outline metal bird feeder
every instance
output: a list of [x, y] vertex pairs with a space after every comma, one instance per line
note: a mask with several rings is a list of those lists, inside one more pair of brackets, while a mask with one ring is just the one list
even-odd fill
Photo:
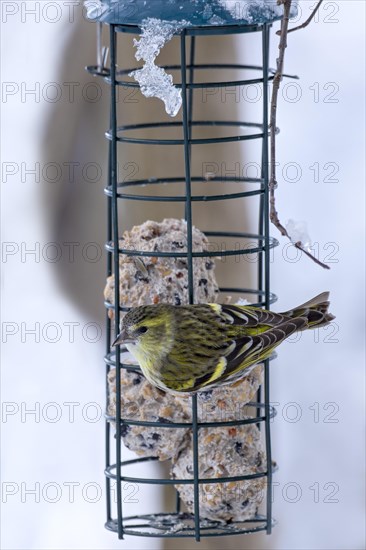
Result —
[[[105, 79], [110, 86], [110, 125], [107, 134], [109, 146], [109, 174], [106, 190], [108, 209], [107, 275], [115, 274], [115, 305], [107, 304], [107, 308], [114, 308], [114, 320], [106, 315], [106, 370], [116, 366], [116, 418], [106, 417], [106, 475], [107, 513], [106, 528], [117, 533], [120, 539], [126, 535], [160, 537], [194, 537], [198, 541], [202, 537], [222, 536], [263, 531], [270, 534], [274, 523], [271, 506], [273, 465], [271, 455], [270, 421], [275, 412], [270, 405], [269, 359], [264, 364], [264, 387], [258, 393], [252, 418], [225, 422], [199, 422], [197, 411], [197, 396], [192, 396], [192, 422], [188, 424], [160, 422], [154, 423], [121, 419], [120, 384], [121, 369], [133, 367], [122, 364], [120, 350], [111, 348], [112, 328], [118, 333], [121, 312], [129, 309], [120, 304], [119, 287], [119, 255], [184, 257], [188, 263], [189, 293], [190, 304], [194, 299], [193, 274], [192, 264], [195, 257], [216, 257], [258, 254], [256, 288], [220, 288], [222, 292], [253, 297], [255, 304], [267, 308], [277, 299], [270, 291], [270, 250], [279, 243], [269, 234], [268, 167], [268, 89], [274, 73], [269, 67], [269, 38], [271, 25], [278, 15], [253, 23], [233, 17], [227, 12], [223, 21], [224, 10], [220, 11], [220, 24], [212, 23], [203, 18], [200, 2], [181, 2], [183, 9], [177, 14], [177, 4], [157, 0], [145, 2], [117, 2], [108, 10], [100, 13], [96, 18], [98, 25], [108, 29], [110, 39], [108, 67], [99, 57], [97, 65], [87, 68], [90, 73]], [[203, 427], [238, 426], [253, 422], [264, 431], [266, 463], [254, 476], [266, 478], [265, 512], [246, 521], [226, 524], [204, 519], [200, 515], [199, 492], [203, 483], [226, 483], [235, 478], [200, 479], [198, 441]], [[182, 90], [182, 119], [139, 124], [121, 125], [117, 115], [117, 96], [119, 87], [139, 88], [139, 84], [126, 78], [132, 68], [123, 68], [124, 59], [118, 59], [117, 44], [122, 33], [139, 35], [141, 31], [141, 19], [159, 15], [163, 19], [185, 18], [191, 22], [173, 40], [180, 41], [180, 64], [163, 67], [175, 73], [175, 84]], [[192, 430], [193, 448], [193, 478], [189, 480], [140, 478], [133, 473], [136, 466], [152, 459], [142, 458], [125, 461], [123, 455], [121, 430], [124, 425], [152, 426], [172, 430], [188, 426]], [[187, 252], [149, 252], [125, 250], [120, 245], [119, 209], [123, 201], [164, 201], [168, 213], [169, 203], [178, 201], [185, 206], [185, 219], [187, 223]], [[192, 206], [193, 202], [230, 201], [257, 195], [259, 206], [256, 234], [211, 231], [204, 233], [209, 237], [251, 239], [252, 245], [199, 253], [192, 250]], [[211, 181], [221, 182], [222, 193], [208, 195], [206, 190], [210, 182], [191, 171], [191, 157], [194, 146], [240, 142], [245, 149], [247, 141], [257, 140], [261, 145], [260, 178], [214, 176]], [[193, 116], [194, 91], [212, 88], [220, 89], [243, 88], [254, 83], [262, 87], [261, 120], [255, 123], [238, 120], [225, 120], [225, 103], [221, 107], [224, 117], [217, 120], [198, 120]], [[168, 514], [156, 513], [126, 517], [123, 510], [122, 485], [126, 482], [137, 484], [171, 485], [192, 483], [194, 490], [194, 514], [183, 513], [178, 492], [175, 509]], [[184, 158], [184, 171], [179, 178], [166, 173], [163, 178], [119, 181], [117, 168], [120, 151], [127, 145], [137, 147], [141, 144], [150, 146], [155, 155], [154, 147], [169, 146]], [[196, 62], [197, 47], [196, 38], [238, 34], [261, 35], [261, 66], [230, 63], [222, 64], [200, 64]], [[179, 182], [185, 184], [185, 193], [180, 196], [168, 194], [161, 196], [134, 194], [135, 188], [151, 188], [158, 183], [165, 183], [168, 187]], [[251, 71], [255, 77], [249, 79], [205, 81], [201, 77], [206, 69], [212, 69], [219, 78], [228, 69], [237, 71], [238, 75]], [[227, 188], [233, 180], [243, 185], [242, 192], [227, 192]], [[178, 129], [181, 134], [179, 139], [167, 137], [166, 131], [170, 128]], [[204, 127], [212, 129], [210, 137], [199, 137], [199, 130]], [[116, 484], [116, 509], [113, 508], [111, 483]], [[197, 195], [192, 192], [193, 187], [198, 188], [204, 184], [205, 192]], [[226, 130], [226, 137], [214, 135], [217, 128]], [[236, 476], [235, 481], [250, 479], [253, 475]], [[255, 190], [248, 190], [247, 183], [255, 184]], [[150, 137], [152, 128], [158, 133], [158, 137]], [[116, 424], [116, 436], [111, 428], [111, 422]], [[115, 446], [115, 462], [111, 459]], [[130, 10], [134, 6], [141, 9]]]

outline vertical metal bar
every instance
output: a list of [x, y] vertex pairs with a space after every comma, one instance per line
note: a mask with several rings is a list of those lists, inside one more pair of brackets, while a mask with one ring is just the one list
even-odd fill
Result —
[[102, 69], [103, 65], [102, 43], [102, 32], [103, 24], [101, 23], [97, 23], [97, 46], [96, 44], [97, 50], [97, 66], [98, 70]]
[[[111, 197], [108, 196], [107, 201], [107, 234], [106, 238], [107, 242], [112, 242], [112, 204]], [[106, 477], [106, 508], [107, 522], [111, 522], [111, 481], [109, 477]], [[110, 422], [106, 419], [106, 427], [105, 436], [106, 440], [105, 453], [105, 458], [106, 468], [110, 467]], [[111, 344], [111, 320], [108, 314], [108, 310], [106, 310], [106, 354], [108, 355], [111, 351], [110, 342]], [[108, 149], [108, 180], [107, 185], [111, 187], [111, 173], [112, 161], [111, 157], [112, 151], [112, 144], [109, 140]], [[107, 278], [112, 274], [112, 256], [110, 252], [107, 252]], [[106, 369], [106, 403], [108, 407], [109, 394], [108, 383], [108, 374], [111, 366], [107, 364]], [[112, 110], [110, 107], [110, 129], [112, 126]]]
[[186, 192], [186, 211], [187, 233], [187, 249], [188, 271], [188, 295], [190, 304], [194, 304], [193, 271], [192, 244], [192, 213], [191, 190], [190, 156], [189, 122], [188, 116], [187, 95], [186, 68], [186, 53], [185, 49], [186, 39], [186, 33], [184, 29], [181, 34], [181, 67], [182, 89], [183, 119], [184, 149], [185, 174]]
[[[192, 128], [193, 106], [193, 97], [194, 91], [191, 86], [188, 91], [188, 137], [191, 141], [192, 133]], [[194, 83], [194, 67], [193, 69], [195, 54], [195, 49], [196, 37], [192, 36], [190, 40], [190, 60], [189, 65], [190, 63], [189, 76], [189, 83]], [[191, 143], [189, 143], [189, 157], [191, 162], [191, 155], [192, 147]]]
[[[259, 387], [256, 394], [256, 402], [258, 405], [256, 409], [256, 416], [258, 419], [261, 415], [261, 408], [260, 406], [262, 398], [262, 386], [259, 386]], [[262, 422], [258, 422], [256, 425], [259, 430], [260, 432], [261, 430], [261, 426]]]
[[269, 240], [270, 236], [269, 219], [269, 165], [268, 142], [269, 135], [268, 116], [268, 85], [269, 57], [269, 32], [270, 28], [268, 24], [264, 24], [262, 35], [263, 77], [263, 162], [263, 173], [265, 190], [264, 199], [264, 223], [265, 245], [264, 272], [265, 298], [265, 306], [267, 310], [270, 305], [270, 255]]
[[[190, 141], [192, 135], [192, 130], [193, 108], [193, 88], [189, 88], [188, 95], [188, 136]], [[194, 82], [194, 69], [195, 47], [196, 37], [192, 36], [190, 40], [190, 59], [189, 78], [189, 82], [192, 83]], [[181, 506], [181, 501], [180, 496], [178, 490], [176, 493], [176, 512], [180, 514]], [[189, 144], [189, 157], [191, 160], [191, 144]], [[186, 214], [185, 216], [187, 220], [187, 205], [185, 205]]]
[[[115, 286], [114, 293], [114, 321], [115, 335], [119, 333], [120, 317], [119, 305], [120, 301], [119, 284], [119, 238], [118, 215], [117, 178], [117, 112], [116, 89], [116, 68], [117, 64], [116, 37], [115, 25], [111, 23], [110, 30], [111, 74], [111, 168], [112, 200], [113, 237], [114, 253], [113, 261], [114, 265]], [[116, 473], [117, 495], [117, 508], [118, 538], [123, 539], [122, 500], [121, 473], [121, 405], [120, 394], [121, 390], [120, 381], [120, 346], [116, 346], [115, 350], [116, 356], [116, 442]]]
[[194, 510], [195, 532], [195, 538], [198, 543], [200, 540], [200, 519], [199, 496], [199, 460], [198, 437], [198, 426], [197, 403], [197, 394], [192, 395], [192, 419], [193, 459], [194, 487]]
[[[263, 236], [264, 230], [264, 214], [265, 210], [264, 206], [265, 198], [265, 190], [264, 193], [260, 194], [259, 203], [259, 213], [258, 234]], [[258, 260], [258, 269], [257, 276], [258, 290], [263, 291], [264, 285], [264, 271], [263, 252], [260, 252]], [[264, 157], [265, 153], [265, 149], [264, 144], [265, 140], [263, 137], [262, 143], [261, 166], [261, 177], [265, 185], [265, 179], [264, 166], [265, 162]], [[262, 301], [263, 295], [258, 293], [258, 302]], [[263, 82], [263, 88], [264, 86], [264, 80]]]
[[[264, 287], [264, 264], [263, 257], [266, 252], [265, 250], [260, 252], [258, 258], [257, 281], [257, 287], [259, 291], [263, 291]], [[263, 236], [264, 230], [265, 208], [264, 206], [265, 198], [263, 193], [259, 197], [258, 227], [258, 234]], [[261, 154], [261, 178], [265, 183], [265, 174], [264, 169], [265, 161], [264, 157], [265, 155], [265, 139], [263, 135]], [[262, 397], [262, 386], [260, 386], [257, 392], [257, 403], [261, 403]], [[265, 84], [263, 75], [266, 67], [262, 66], [262, 75], [263, 95], [265, 94], [264, 89]], [[257, 301], [261, 302], [263, 298], [263, 294], [258, 292]], [[262, 413], [260, 406], [256, 410], [256, 416], [259, 417]], [[263, 99], [263, 125], [264, 127], [264, 121], [265, 99]], [[261, 421], [256, 425], [260, 431], [262, 427]], [[262, 29], [262, 41], [263, 37], [264, 29]], [[267, 91], [267, 100], [268, 98], [268, 89]], [[262, 55], [262, 62], [264, 61]]]
[[[194, 67], [195, 53], [196, 37], [192, 36], [190, 40], [190, 56], [189, 83], [194, 83]], [[191, 139], [192, 130], [193, 110], [193, 92], [194, 92], [193, 88], [189, 88], [188, 99], [188, 109], [189, 135], [189, 139]], [[190, 150], [191, 152], [191, 147]]]
[[[259, 201], [259, 213], [258, 234], [263, 236], [264, 228], [264, 208], [265, 196], [261, 193]], [[263, 291], [263, 280], [264, 270], [263, 253], [260, 253], [258, 263], [258, 290]], [[265, 178], [265, 173], [264, 169], [265, 163], [265, 140], [264, 136], [262, 141], [261, 162], [261, 177], [264, 182], [264, 186], [266, 185]], [[264, 91], [265, 85], [264, 76], [265, 66], [262, 67], [263, 97], [266, 93], [267, 100], [268, 102], [268, 78], [267, 81], [267, 92]], [[265, 101], [265, 97], [263, 100], [263, 127], [264, 125], [264, 111], [266, 108]], [[258, 302], [262, 300], [262, 295], [258, 294]], [[262, 41], [263, 39], [264, 28], [262, 31]], [[262, 54], [262, 64], [264, 59]], [[262, 47], [264, 46], [262, 43]]]
[[[268, 128], [268, 92], [269, 38], [269, 25], [264, 24], [262, 32], [262, 53], [263, 75], [263, 172], [265, 184], [264, 207], [264, 225], [265, 245], [264, 264], [265, 306], [267, 310], [270, 305], [270, 261], [269, 234], [270, 230], [269, 225], [269, 175], [268, 152], [268, 139], [269, 135]], [[270, 423], [270, 395], [269, 372], [269, 361], [266, 359], [264, 380], [265, 392], [265, 429], [267, 480], [266, 510], [267, 526], [266, 534], [271, 534], [272, 528], [272, 467], [271, 446]]]
[[[184, 151], [185, 171], [186, 193], [186, 206], [185, 210], [187, 226], [187, 250], [188, 272], [188, 292], [190, 305], [194, 303], [193, 272], [192, 243], [192, 214], [191, 191], [190, 154], [190, 129], [187, 99], [186, 64], [186, 32], [184, 29], [181, 34], [181, 69], [182, 91], [183, 116]], [[197, 399], [197, 395], [192, 396], [192, 428], [193, 450], [194, 499], [195, 537], [196, 541], [200, 541], [200, 524], [199, 501], [199, 471], [198, 438]]]

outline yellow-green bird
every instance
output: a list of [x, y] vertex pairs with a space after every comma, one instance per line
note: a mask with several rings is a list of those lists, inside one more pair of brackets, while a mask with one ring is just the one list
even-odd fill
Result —
[[208, 304], [175, 306], [167, 304], [142, 306], [131, 309], [123, 318], [121, 331], [113, 345], [124, 344], [138, 362], [145, 376], [150, 383], [165, 391], [191, 393], [208, 390], [226, 383], [231, 383], [243, 377], [249, 372], [249, 368], [269, 357], [276, 346], [296, 332], [327, 325], [335, 318], [328, 311], [329, 293], [325, 292], [293, 310], [282, 313], [277, 313], [252, 306]]

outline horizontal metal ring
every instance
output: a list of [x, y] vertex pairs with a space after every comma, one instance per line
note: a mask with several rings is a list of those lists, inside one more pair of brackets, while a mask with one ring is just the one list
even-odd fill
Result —
[[[262, 132], [245, 135], [238, 135], [216, 138], [192, 138], [187, 141], [190, 145], [204, 144], [238, 142], [250, 140], [260, 139], [264, 138], [263, 125], [259, 123], [254, 123], [242, 121], [215, 121], [199, 120], [190, 122], [192, 127], [225, 127], [248, 128], [257, 128]], [[185, 145], [184, 139], [165, 139], [133, 137], [124, 137], [121, 132], [127, 132], [137, 130], [160, 128], [183, 128], [183, 121], [163, 121], [161, 122], [144, 123], [129, 125], [125, 125], [117, 127], [117, 132], [116, 141], [123, 143], [153, 145]], [[111, 141], [112, 139], [112, 133], [110, 130], [105, 133], [106, 138]], [[276, 127], [276, 135], [280, 132]]]
[[[138, 195], [130, 193], [125, 193], [122, 191], [131, 187], [141, 187], [161, 185], [166, 185], [170, 186], [177, 183], [186, 183], [185, 177], [170, 177], [168, 178], [155, 178], [136, 180], [132, 180], [121, 182], [117, 184], [117, 198], [130, 200], [158, 202], [186, 202], [186, 195]], [[215, 195], [191, 195], [192, 202], [205, 202], [227, 200], [260, 195], [265, 193], [264, 181], [263, 178], [235, 177], [215, 177], [207, 179], [203, 177], [191, 177], [190, 180], [192, 184], [201, 183], [208, 187], [211, 182], [240, 183], [251, 183], [260, 184], [259, 189], [248, 191]], [[107, 186], [104, 191], [108, 197], [113, 197], [113, 186]]]
[[[174, 485], [178, 484], [187, 485], [192, 485], [196, 482], [193, 478], [187, 479], [155, 478], [139, 478], [121, 475], [121, 481], [151, 485]], [[218, 478], [198, 478], [198, 484], [219, 484], [242, 481], [261, 478], [268, 476], [268, 471], [258, 472], [253, 474], [249, 474], [237, 476], [230, 476]], [[117, 475], [112, 472], [117, 469], [117, 464], [112, 464], [105, 469], [105, 476], [110, 479], [117, 480]], [[127, 466], [132, 462], [136, 463], [136, 461], [125, 461], [121, 463], [121, 467]], [[272, 473], [274, 473], [276, 468], [273, 465], [272, 469]]]
[[[232, 24], [212, 26], [213, 25], [205, 26], [191, 26], [187, 27], [181, 32], [177, 31], [177, 36], [184, 33], [187, 36], [210, 36], [240, 34], [244, 34], [256, 32], [261, 32], [266, 28], [271, 28], [272, 23], [280, 19], [280, 17], [275, 17], [271, 23], [259, 24]], [[117, 32], [131, 34], [140, 34], [142, 29], [138, 24], [109, 24], [110, 27]]]
[[[188, 64], [187, 69], [197, 73], [203, 70], [212, 70], [216, 71], [227, 70], [244, 70], [263, 71], [263, 66], [237, 64], [219, 63], [212, 63], [210, 64]], [[217, 88], [241, 86], [247, 86], [255, 84], [263, 84], [263, 78], [257, 78], [255, 79], [244, 79], [232, 81], [223, 81], [196, 83], [185, 83], [188, 89], [197, 89]], [[94, 76], [103, 77], [108, 84], [111, 84], [110, 71], [109, 67], [87, 66], [85, 70]], [[131, 88], [139, 88], [140, 86], [136, 81], [125, 81], [116, 79], [116, 85]], [[126, 76], [142, 67], [132, 67], [130, 68], [117, 71], [116, 76]], [[181, 71], [181, 65], [171, 65], [168, 64], [160, 66], [165, 70], [172, 71]], [[269, 67], [267, 80], [270, 82], [274, 79], [275, 71]], [[282, 77], [298, 80], [300, 78], [296, 75], [283, 74]], [[174, 85], [181, 89], [181, 82]]]
[[[220, 293], [227, 293], [242, 294], [257, 295], [262, 297], [264, 299], [257, 302], [250, 303], [249, 305], [256, 307], [261, 307], [265, 305], [265, 295], [266, 295], [265, 291], [255, 290], [251, 289], [228, 287], [221, 287], [219, 290]], [[274, 303], [279, 299], [275, 293], [269, 293], [269, 305]], [[115, 306], [111, 302], [105, 301], [104, 304], [107, 310], [114, 310]], [[118, 311], [126, 312], [132, 308], [128, 306], [120, 306]]]
[[[194, 515], [187, 513], [163, 513], [159, 514], [149, 514], [123, 517], [123, 531], [125, 535], [166, 538], [185, 538], [194, 536]], [[233, 521], [228, 524], [219, 521], [209, 520], [205, 519], [203, 523], [200, 527], [200, 537], [205, 537], [247, 534], [263, 531], [267, 529], [267, 517], [257, 514], [255, 517], [241, 521]], [[106, 529], [114, 532], [118, 532], [118, 521], [115, 519], [110, 519], [105, 524]], [[192, 526], [185, 526], [180, 530], [171, 531], [168, 526], [172, 525], [176, 526], [186, 521], [192, 521]], [[272, 527], [276, 524], [276, 520], [272, 519], [271, 522]], [[151, 532], [154, 528], [157, 532]]]
[[[263, 252], [268, 249], [272, 249], [280, 244], [274, 237], [268, 237], [268, 248], [265, 242], [266, 240], [264, 235], [244, 233], [234, 232], [205, 232], [205, 236], [218, 237], [252, 239], [258, 241], [258, 246], [251, 247], [212, 251], [192, 252], [192, 258], [216, 258], [250, 254]], [[119, 248], [118, 253], [128, 256], [154, 257], [161, 258], [184, 258], [188, 259], [189, 255], [188, 252], [166, 252], [134, 250]], [[105, 248], [109, 253], [114, 254], [114, 243], [111, 241], [106, 243]]]
[[[147, 421], [141, 421], [129, 419], [122, 419], [119, 424], [126, 426], [134, 426], [151, 427], [155, 429], [161, 428], [172, 429], [189, 429], [193, 427], [193, 422], [179, 422]], [[266, 416], [260, 416], [256, 417], [252, 417], [243, 419], [227, 421], [201, 422], [196, 423], [198, 428], [234, 427], [251, 424], [257, 424], [266, 420]], [[244, 405], [248, 407], [258, 409], [260, 408], [265, 409], [265, 403], [255, 403], [249, 402]], [[272, 419], [277, 415], [276, 411], [274, 407], [270, 405], [269, 410], [269, 418]], [[109, 422], [116, 422], [116, 416], [105, 415], [106, 420]]]

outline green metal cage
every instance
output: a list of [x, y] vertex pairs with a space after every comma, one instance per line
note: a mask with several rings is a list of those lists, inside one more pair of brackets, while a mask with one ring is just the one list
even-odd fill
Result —
[[[279, 243], [269, 234], [269, 220], [268, 89], [274, 73], [269, 66], [269, 39], [271, 23], [253, 25], [239, 24], [222, 26], [186, 27], [180, 34], [180, 64], [164, 67], [181, 75], [178, 85], [182, 92], [183, 120], [129, 125], [119, 125], [117, 113], [117, 87], [139, 88], [138, 84], [125, 78], [132, 69], [122, 68], [123, 60], [117, 59], [117, 42], [122, 33], [138, 34], [142, 31], [138, 25], [106, 24], [110, 37], [110, 67], [92, 66], [87, 68], [90, 73], [104, 79], [110, 85], [110, 127], [106, 135], [109, 143], [109, 175], [106, 190], [108, 209], [107, 275], [115, 274], [114, 305], [107, 303], [105, 308], [114, 310], [114, 321], [106, 316], [106, 360], [107, 375], [111, 368], [116, 368], [116, 417], [106, 416], [106, 451], [107, 529], [117, 532], [120, 539], [127, 535], [157, 537], [194, 537], [198, 541], [203, 537], [221, 536], [264, 531], [269, 534], [274, 523], [272, 516], [272, 475], [274, 468], [271, 456], [270, 422], [276, 411], [270, 406], [270, 384], [269, 359], [264, 364], [264, 386], [258, 393], [256, 402], [251, 404], [254, 412], [252, 418], [227, 422], [198, 422], [197, 396], [192, 396], [192, 422], [188, 424], [167, 422], [146, 422], [121, 418], [120, 369], [136, 369], [123, 363], [120, 348], [111, 348], [113, 322], [115, 334], [119, 331], [121, 313], [129, 309], [120, 304], [119, 285], [119, 256], [124, 254], [142, 257], [147, 256], [185, 258], [188, 264], [189, 298], [191, 304], [194, 300], [193, 261], [195, 257], [212, 257], [257, 254], [257, 288], [220, 288], [222, 292], [250, 296], [256, 305], [268, 308], [277, 298], [270, 290], [270, 250]], [[137, 464], [153, 460], [149, 458], [123, 459], [122, 436], [123, 427], [128, 425], [153, 426], [170, 430], [189, 427], [193, 437], [193, 479], [152, 479], [139, 477], [133, 472]], [[238, 426], [249, 423], [255, 424], [264, 431], [266, 455], [266, 467], [253, 474], [233, 477], [200, 479], [198, 444], [200, 429], [222, 426]], [[132, 251], [119, 247], [119, 208], [130, 201], [164, 201], [168, 207], [171, 202], [184, 203], [188, 245], [186, 251], [157, 252]], [[224, 231], [205, 232], [208, 237], [234, 237], [238, 239], [249, 239], [254, 243], [251, 247], [229, 248], [224, 251], [196, 252], [192, 251], [192, 203], [199, 202], [235, 200], [254, 196], [259, 196], [258, 232], [254, 234]], [[261, 160], [260, 177], [214, 177], [211, 181], [222, 182], [222, 194], [192, 194], [192, 186], [209, 183], [201, 176], [193, 174], [191, 168], [191, 153], [194, 146], [215, 143], [244, 142], [258, 139], [261, 144]], [[246, 480], [254, 477], [266, 477], [265, 513], [243, 522], [222, 523], [201, 518], [199, 502], [199, 491], [202, 484]], [[262, 87], [261, 107], [262, 117], [258, 124], [240, 120], [196, 120], [193, 115], [193, 91], [198, 89], [244, 87], [254, 83]], [[154, 148], [162, 145], [177, 148], [183, 154], [185, 171], [180, 177], [172, 177], [168, 174], [162, 178], [119, 181], [117, 170], [119, 153], [126, 144], [137, 146], [144, 144]], [[175, 507], [170, 513], [158, 513], [126, 517], [123, 511], [122, 486], [124, 482], [159, 485], [192, 484], [194, 488], [194, 514], [183, 513], [178, 492]], [[196, 37], [256, 33], [261, 35], [261, 65], [227, 64], [196, 64]], [[196, 74], [212, 68], [219, 75], [227, 69], [254, 71], [256, 78], [197, 83], [195, 79]], [[169, 193], [163, 196], [136, 194], [135, 189], [164, 183], [169, 187], [182, 181], [185, 185], [185, 193], [179, 196]], [[230, 133], [224, 137], [194, 137], [194, 130], [203, 126], [212, 128], [223, 127]], [[244, 186], [241, 192], [227, 192], [227, 183], [238, 180]], [[181, 129], [181, 138], [166, 138], [165, 130], [172, 127]], [[116, 511], [112, 510], [111, 482], [116, 484]], [[146, 131], [153, 128], [161, 132], [161, 137], [151, 138]], [[248, 183], [255, 184], [255, 190], [245, 189]], [[112, 421], [116, 426], [116, 436], [111, 428]], [[111, 457], [115, 446], [115, 462]]]

